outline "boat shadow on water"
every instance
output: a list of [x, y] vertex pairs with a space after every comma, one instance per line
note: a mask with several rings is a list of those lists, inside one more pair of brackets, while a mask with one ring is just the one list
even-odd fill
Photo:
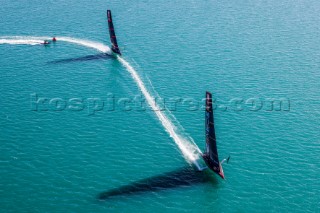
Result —
[[218, 181], [216, 178], [205, 171], [201, 172], [197, 171], [190, 167], [186, 167], [170, 172], [157, 176], [155, 176], [137, 181], [127, 185], [122, 186], [118, 188], [112, 189], [98, 194], [97, 199], [102, 200], [106, 200], [113, 197], [120, 196], [126, 196], [158, 191], [170, 189], [180, 187], [193, 185], [203, 183], [209, 183], [214, 186], [218, 185]]
[[102, 54], [89, 55], [81, 57], [73, 58], [63, 59], [51, 61], [47, 62], [47, 64], [58, 64], [65, 63], [80, 62], [96, 60], [102, 60], [113, 59], [115, 58], [111, 55], [106, 54], [104, 53], [100, 53]]

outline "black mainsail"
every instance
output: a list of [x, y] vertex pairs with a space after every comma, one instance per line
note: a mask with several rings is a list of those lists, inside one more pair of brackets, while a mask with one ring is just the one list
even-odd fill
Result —
[[204, 155], [203, 153], [203, 158], [205, 161], [208, 167], [223, 178], [224, 178], [223, 170], [220, 162], [219, 161], [217, 147], [215, 131], [214, 124], [213, 110], [212, 103], [212, 95], [210, 92], [206, 92], [206, 99], [205, 120], [205, 124], [206, 144], [206, 149]]
[[112, 47], [111, 48], [114, 53], [121, 55], [120, 49], [119, 49], [116, 36], [115, 33], [114, 27], [112, 19], [111, 10], [107, 10], [108, 25], [109, 29], [110, 38], [112, 45]]

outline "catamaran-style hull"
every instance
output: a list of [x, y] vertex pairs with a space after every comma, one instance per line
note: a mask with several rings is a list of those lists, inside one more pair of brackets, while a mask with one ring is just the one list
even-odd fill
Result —
[[217, 174], [223, 179], [225, 178], [224, 175], [223, 169], [220, 162], [219, 162], [218, 166], [212, 163], [212, 161], [211, 161], [209, 156], [205, 154], [202, 155], [202, 156], [205, 162], [209, 169], [210, 169]]

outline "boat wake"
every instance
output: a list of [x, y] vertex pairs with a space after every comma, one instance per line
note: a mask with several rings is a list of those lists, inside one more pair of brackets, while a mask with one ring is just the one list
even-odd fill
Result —
[[145, 97], [148, 103], [162, 124], [165, 129], [173, 139], [187, 160], [192, 162], [195, 163], [198, 168], [200, 168], [197, 163], [197, 161], [201, 152], [200, 150], [194, 142], [189, 140], [185, 137], [177, 132], [175, 127], [171, 121], [163, 112], [155, 102], [149, 91], [147, 89], [140, 77], [136, 71], [126, 60], [119, 56], [117, 56], [118, 59], [128, 71], [131, 75], [134, 80]]
[[[201, 151], [191, 138], [184, 135], [182, 130], [175, 126], [169, 116], [166, 115], [156, 103], [153, 97], [141, 79], [137, 71], [122, 57], [118, 55], [117, 59], [126, 69], [130, 74], [144, 96], [149, 105], [152, 109], [161, 123], [164, 128], [165, 129], [181, 151], [185, 159], [189, 162], [193, 164], [200, 170], [202, 166], [200, 165], [199, 160], [201, 155]], [[52, 37], [40, 37], [18, 36], [8, 36], [6, 37], [0, 37], [0, 44], [17, 44], [34, 45], [41, 44], [44, 40], [48, 40]], [[94, 49], [107, 54], [111, 54], [111, 50], [108, 46], [98, 42], [96, 42], [68, 37], [56, 37], [57, 41], [62, 41], [79, 45]]]
[[0, 39], [0, 44], [4, 44], [21, 45], [40, 45], [43, 41], [44, 40], [34, 39], [20, 39], [16, 38], [14, 39], [9, 39], [2, 37]]

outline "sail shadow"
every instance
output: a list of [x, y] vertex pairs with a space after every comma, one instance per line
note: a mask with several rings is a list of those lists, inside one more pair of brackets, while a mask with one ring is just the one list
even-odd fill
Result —
[[142, 180], [107, 191], [98, 194], [97, 198], [100, 200], [105, 200], [109, 198], [117, 196], [130, 195], [138, 194], [146, 192], [151, 192], [163, 190], [173, 188], [192, 185], [202, 183], [210, 182], [215, 185], [217, 184], [217, 180], [213, 178], [205, 172], [201, 172], [197, 171], [190, 167], [187, 167], [171, 172], [166, 173], [162, 175], [150, 177]]
[[48, 62], [46, 63], [51, 64], [57, 64], [64, 63], [79, 62], [95, 60], [103, 60], [115, 58], [111, 55], [109, 55], [105, 53], [99, 53], [101, 54], [89, 55], [85, 56], [76, 58], [72, 58], [56, 60]]

